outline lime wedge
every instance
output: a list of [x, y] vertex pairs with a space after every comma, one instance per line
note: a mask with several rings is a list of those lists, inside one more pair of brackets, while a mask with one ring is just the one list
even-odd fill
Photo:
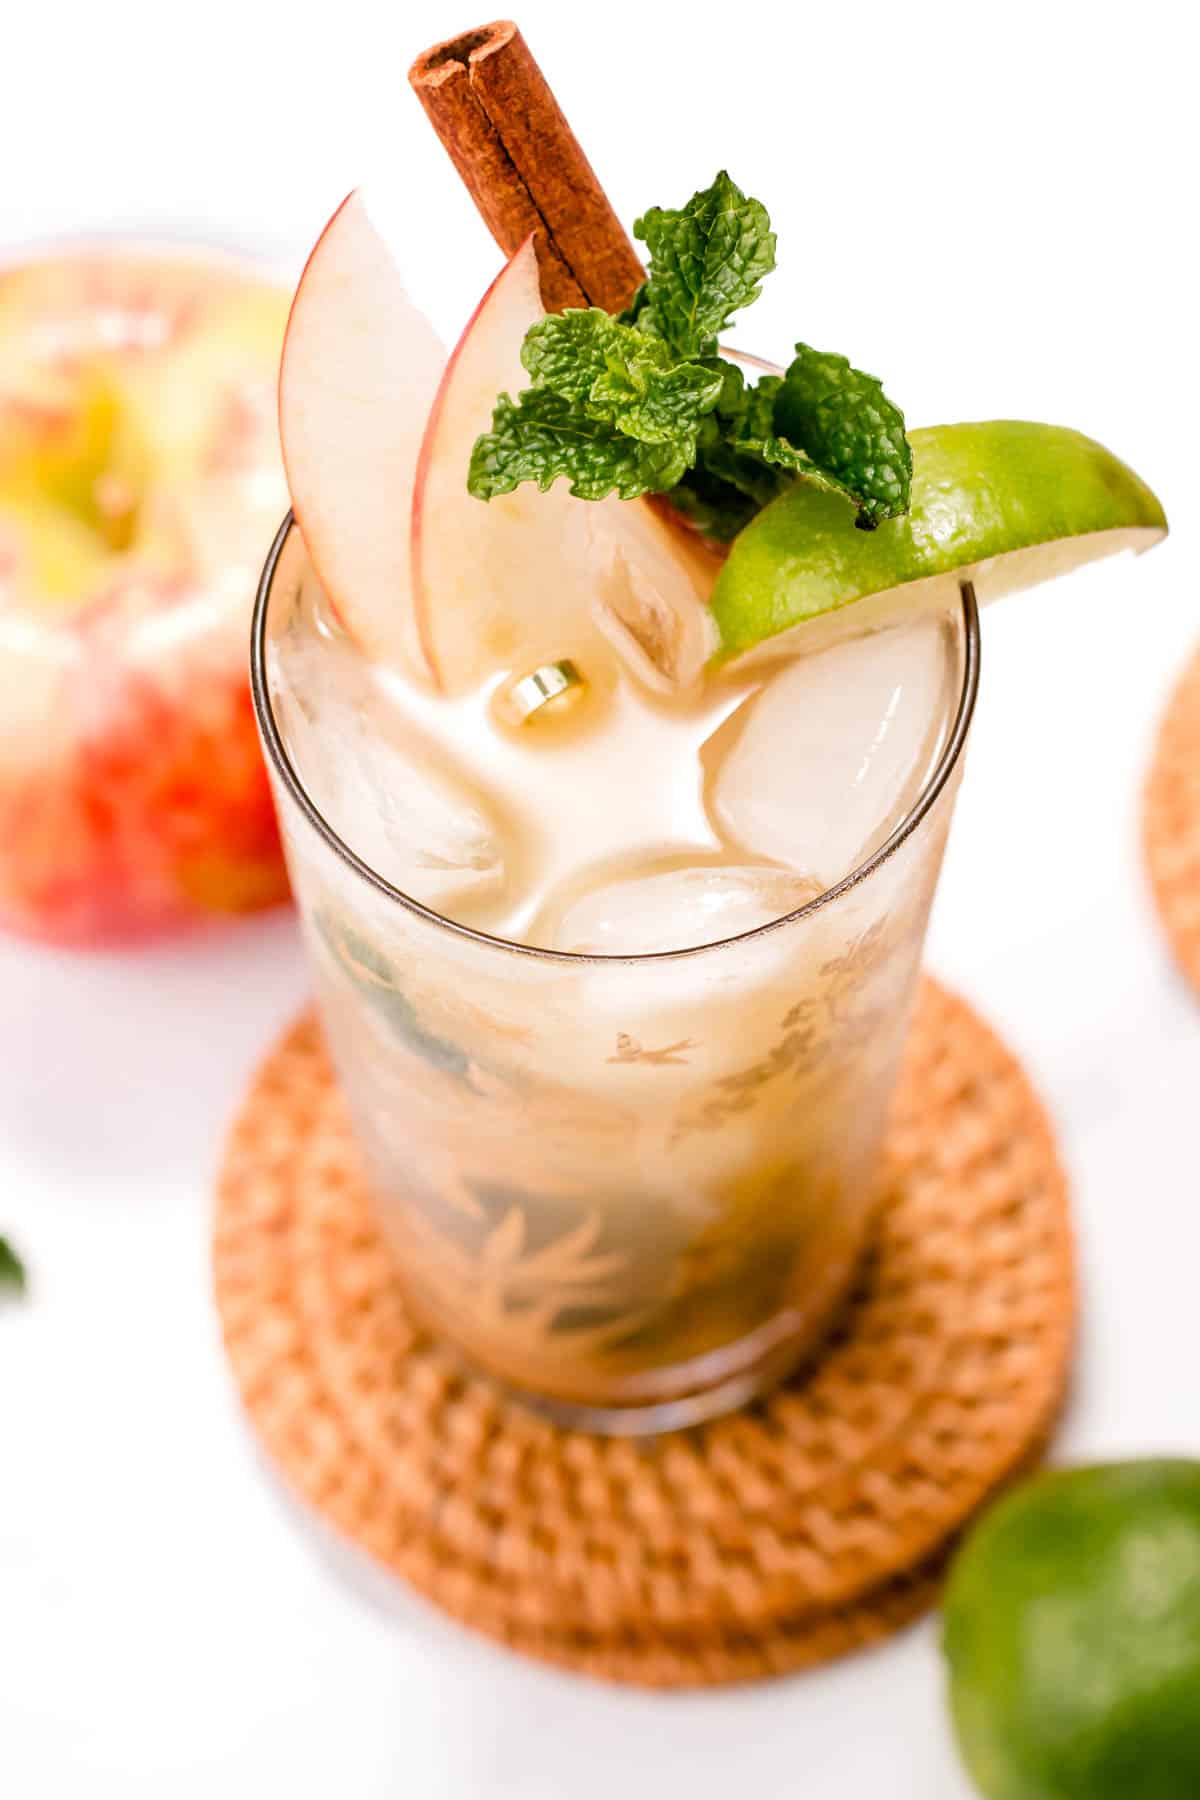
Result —
[[973, 579], [981, 602], [1024, 588], [1121, 550], [1145, 550], [1167, 533], [1166, 517], [1155, 494], [1132, 470], [1094, 440], [1067, 428], [1021, 421], [989, 421], [918, 429], [909, 433], [915, 459], [911, 511], [868, 532], [858, 530], [846, 501], [802, 482], [766, 507], [739, 535], [715, 585], [711, 603], [720, 634], [719, 658], [742, 654], [790, 629], [874, 597], [831, 631], [859, 630], [926, 602], [944, 602], [963, 578]]

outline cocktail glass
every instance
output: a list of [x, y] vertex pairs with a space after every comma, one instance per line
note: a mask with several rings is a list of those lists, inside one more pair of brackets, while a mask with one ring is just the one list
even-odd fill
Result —
[[286, 680], [277, 651], [288, 635], [316, 633], [329, 605], [290, 518], [280, 530], [263, 571], [253, 624], [252, 687], [293, 884], [311, 956], [320, 1013], [371, 1189], [411, 1310], [467, 1361], [565, 1425], [614, 1432], [662, 1431], [713, 1417], [767, 1390], [815, 1349], [851, 1285], [877, 1208], [880, 1148], [915, 994], [922, 948], [979, 682], [978, 615], [969, 582], [947, 630], [955, 677], [936, 759], [916, 801], [881, 846], [838, 884], [781, 920], [710, 947], [620, 957], [559, 953], [501, 940], [444, 918], [399, 890], [342, 841], [306, 791], [279, 724]]

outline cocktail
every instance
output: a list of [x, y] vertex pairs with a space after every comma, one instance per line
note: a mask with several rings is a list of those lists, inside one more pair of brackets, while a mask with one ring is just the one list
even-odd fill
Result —
[[[345, 202], [311, 256], [293, 308], [281, 374], [281, 424], [296, 521], [282, 528], [264, 574], [253, 635], [255, 696], [324, 1023], [373, 1189], [413, 1310], [479, 1367], [567, 1421], [601, 1429], [655, 1430], [713, 1415], [764, 1389], [814, 1348], [855, 1276], [877, 1200], [879, 1151], [968, 732], [980, 664], [976, 599], [1089, 556], [1152, 542], [1165, 527], [1153, 494], [1112, 455], [1072, 431], [1008, 422], [911, 433], [874, 378], [800, 344], [785, 371], [723, 353], [718, 340], [774, 264], [766, 211], [723, 175], [681, 209], [646, 214], [647, 274], [593, 208], [585, 261], [569, 261], [547, 195], [448, 361], [403, 289], [395, 262], [361, 195]], [[485, 212], [505, 240], [516, 230], [497, 190], [525, 160], [526, 193], [563, 167], [574, 219], [583, 162], [513, 27], [499, 27], [440, 48], [417, 67], [424, 100], [440, 126], [463, 117], [455, 82], [498, 82], [485, 129], [518, 121], [502, 171], [482, 181]], [[544, 110], [530, 151], [519, 124]]]

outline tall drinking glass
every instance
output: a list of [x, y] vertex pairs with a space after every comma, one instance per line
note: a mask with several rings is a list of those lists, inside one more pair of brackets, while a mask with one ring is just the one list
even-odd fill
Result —
[[262, 577], [253, 626], [252, 686], [323, 1021], [371, 1188], [411, 1309], [470, 1362], [564, 1423], [600, 1430], [656, 1431], [711, 1417], [768, 1388], [816, 1346], [851, 1283], [871, 1226], [882, 1134], [908, 1026], [925, 936], [978, 682], [978, 620], [970, 587], [945, 632], [951, 673], [938, 755], [917, 801], [879, 850], [839, 884], [780, 921], [711, 947], [608, 958], [541, 950], [490, 937], [439, 916], [392, 886], [342, 842], [311, 799], [287, 747], [288, 661], [278, 651], [316, 633], [329, 606], [290, 520], [280, 530]]

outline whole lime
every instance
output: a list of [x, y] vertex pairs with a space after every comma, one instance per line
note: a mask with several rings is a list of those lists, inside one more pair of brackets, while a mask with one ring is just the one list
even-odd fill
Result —
[[955, 1731], [969, 1771], [987, 1800], [1200, 1800], [1200, 1461], [1156, 1460], [1060, 1471], [1038, 1477], [1000, 1502], [985, 1516], [954, 1563], [944, 1606], [944, 1642]]

